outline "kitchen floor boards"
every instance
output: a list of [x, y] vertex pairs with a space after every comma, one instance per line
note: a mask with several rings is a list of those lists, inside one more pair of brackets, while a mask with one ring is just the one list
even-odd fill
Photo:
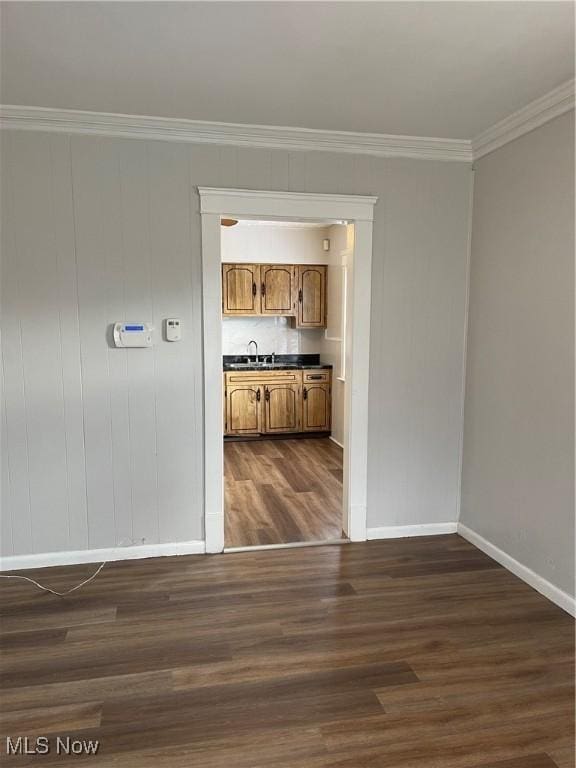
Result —
[[[164, 558], [109, 563], [95, 580], [66, 598], [41, 593], [25, 582], [0, 581], [1, 672], [0, 763], [7, 766], [93, 766], [97, 768], [411, 768], [574, 768], [574, 622], [569, 616], [457, 535], [331, 546]], [[97, 755], [84, 758], [63, 755], [7, 756], [5, 737], [48, 735], [54, 748], [56, 735], [101, 742]], [[26, 574], [63, 591], [93, 572], [92, 564], [30, 571]]]
[[342, 537], [342, 450], [336, 443], [326, 438], [243, 441], [227, 441], [224, 445], [225, 517], [225, 547], [235, 547], [317, 541], [336, 539]]

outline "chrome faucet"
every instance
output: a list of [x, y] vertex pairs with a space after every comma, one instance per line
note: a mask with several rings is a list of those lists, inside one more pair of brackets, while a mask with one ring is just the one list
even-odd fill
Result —
[[258, 350], [258, 345], [256, 341], [251, 339], [248, 343], [247, 348], [248, 353], [250, 353], [250, 347], [253, 343], [255, 345], [256, 355], [256, 359], [255, 361], [257, 365], [259, 361]]

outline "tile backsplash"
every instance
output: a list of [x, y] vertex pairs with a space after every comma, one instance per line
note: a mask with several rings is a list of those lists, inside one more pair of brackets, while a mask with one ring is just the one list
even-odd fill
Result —
[[[291, 327], [289, 317], [222, 317], [222, 351], [224, 355], [242, 355], [247, 354], [247, 343], [253, 339], [258, 343], [258, 354], [269, 355], [273, 353], [282, 354], [316, 353], [320, 351], [320, 344], [324, 331], [320, 329], [312, 329], [300, 330]], [[252, 346], [251, 354], [255, 353]]]

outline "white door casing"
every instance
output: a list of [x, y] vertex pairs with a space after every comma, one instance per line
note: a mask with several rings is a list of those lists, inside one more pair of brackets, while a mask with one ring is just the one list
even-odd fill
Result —
[[344, 494], [345, 528], [352, 541], [366, 541], [368, 430], [368, 400], [371, 278], [373, 211], [377, 198], [369, 196], [262, 191], [199, 187], [202, 234], [204, 407], [204, 500], [206, 552], [216, 553], [224, 550], [223, 432], [222, 415], [223, 390], [221, 324], [221, 271], [220, 218], [224, 216], [299, 221], [346, 221], [354, 224], [355, 235], [354, 248], [349, 267], [347, 301], [345, 422], [344, 475]]

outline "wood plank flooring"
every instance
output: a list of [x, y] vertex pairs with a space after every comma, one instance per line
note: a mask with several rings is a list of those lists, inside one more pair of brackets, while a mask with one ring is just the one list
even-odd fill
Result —
[[[331, 546], [120, 562], [107, 565], [95, 581], [64, 599], [41, 593], [25, 583], [0, 580], [2, 638], [0, 760], [4, 766], [55, 765], [112, 768], [484, 768], [574, 768], [574, 624], [570, 617], [464, 540], [454, 535]], [[64, 736], [101, 741], [97, 756], [6, 756], [5, 735]], [[28, 572], [62, 591], [90, 573], [91, 565]]]
[[225, 442], [224, 448], [225, 480], [225, 546], [232, 547], [275, 544], [339, 539], [342, 535], [342, 449], [331, 440], [324, 438]]

